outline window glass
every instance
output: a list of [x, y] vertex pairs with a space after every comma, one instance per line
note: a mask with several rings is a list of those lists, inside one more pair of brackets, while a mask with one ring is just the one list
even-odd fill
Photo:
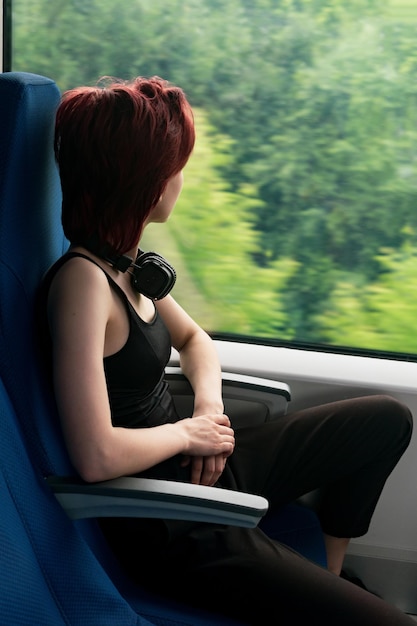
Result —
[[417, 3], [413, 0], [128, 0], [13, 0], [13, 69], [52, 76], [62, 90], [84, 83], [93, 85], [102, 74], [128, 79], [138, 75], [159, 75], [183, 87], [195, 109], [198, 144], [186, 169], [184, 190], [173, 218], [166, 224], [151, 227], [145, 245], [164, 253], [177, 267], [179, 276], [174, 295], [208, 331], [268, 339], [401, 353], [417, 353], [417, 40]]

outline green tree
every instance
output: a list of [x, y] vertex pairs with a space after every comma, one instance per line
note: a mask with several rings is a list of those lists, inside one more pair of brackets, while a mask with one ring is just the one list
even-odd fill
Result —
[[[196, 117], [198, 140], [194, 153], [186, 167], [184, 188], [173, 219], [168, 222], [169, 231], [174, 237], [193, 279], [196, 291], [203, 297], [207, 307], [215, 313], [217, 327], [209, 329], [251, 335], [270, 336], [272, 328], [280, 328], [284, 334], [288, 324], [280, 299], [276, 297], [285, 287], [298, 267], [289, 259], [281, 259], [267, 268], [260, 268], [253, 264], [252, 257], [257, 247], [257, 235], [250, 227], [249, 206], [253, 206], [252, 189], [248, 188], [238, 194], [228, 190], [218, 172], [220, 161], [227, 162], [234, 147], [227, 137], [214, 133], [202, 111], [196, 110]], [[178, 298], [181, 302], [181, 293]]]
[[331, 344], [352, 347], [365, 346], [369, 349], [415, 354], [417, 350], [416, 320], [417, 316], [417, 298], [415, 286], [417, 281], [417, 249], [406, 244], [398, 252], [388, 251], [380, 255], [378, 260], [384, 270], [376, 281], [364, 285], [359, 277], [350, 276], [340, 281], [332, 297], [332, 309], [322, 313], [322, 322], [325, 327], [324, 336], [326, 341]]

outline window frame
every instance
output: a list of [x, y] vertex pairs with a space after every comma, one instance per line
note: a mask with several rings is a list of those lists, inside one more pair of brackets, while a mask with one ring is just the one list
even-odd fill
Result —
[[12, 41], [12, 0], [0, 0], [2, 7], [2, 17], [1, 36], [2, 44], [0, 64], [1, 63], [2, 72], [11, 71]]

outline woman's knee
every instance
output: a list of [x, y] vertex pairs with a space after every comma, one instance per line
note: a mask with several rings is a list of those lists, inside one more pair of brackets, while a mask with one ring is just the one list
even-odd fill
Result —
[[393, 438], [393, 440], [398, 440], [403, 441], [407, 446], [411, 438], [413, 427], [413, 418], [410, 409], [403, 403], [390, 395], [380, 395], [374, 396], [374, 400], [377, 404], [375, 413], [378, 417], [378, 419], [383, 421], [384, 428]]

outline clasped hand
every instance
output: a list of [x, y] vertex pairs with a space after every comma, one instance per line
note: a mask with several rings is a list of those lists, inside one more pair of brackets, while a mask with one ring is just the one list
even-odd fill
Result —
[[191, 439], [188, 454], [183, 457], [182, 466], [191, 466], [191, 483], [212, 486], [217, 482], [224, 470], [228, 458], [233, 452], [235, 443], [234, 434], [229, 418], [225, 415], [210, 414], [193, 417], [189, 420], [185, 420], [190, 431]]

